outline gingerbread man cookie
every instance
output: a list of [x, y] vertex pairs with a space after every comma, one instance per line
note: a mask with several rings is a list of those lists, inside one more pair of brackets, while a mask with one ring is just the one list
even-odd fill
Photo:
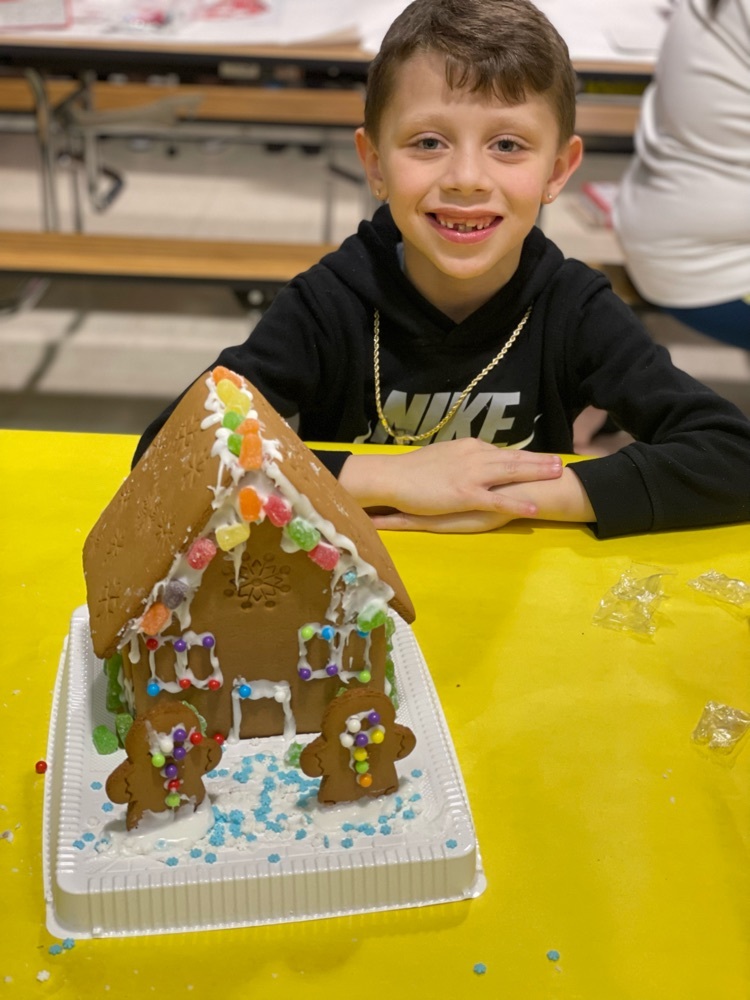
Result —
[[394, 762], [405, 757], [415, 748], [416, 740], [412, 730], [395, 722], [395, 710], [389, 697], [384, 693], [368, 688], [355, 688], [342, 693], [330, 703], [323, 717], [321, 734], [302, 751], [299, 764], [304, 773], [312, 777], [323, 776], [317, 799], [324, 804], [355, 800], [367, 796], [374, 797], [394, 793], [398, 787], [398, 777]]
[[179, 702], [164, 702], [134, 721], [125, 740], [126, 758], [107, 779], [106, 792], [112, 802], [127, 803], [126, 825], [128, 830], [135, 829], [147, 811], [157, 813], [192, 805], [195, 810], [206, 796], [202, 776], [220, 762], [222, 752], [219, 744], [201, 734], [198, 716], [189, 705]]

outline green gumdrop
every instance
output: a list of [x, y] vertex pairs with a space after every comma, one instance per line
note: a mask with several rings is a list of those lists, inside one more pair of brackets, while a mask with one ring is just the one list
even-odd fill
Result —
[[301, 743], [294, 741], [289, 747], [284, 758], [284, 762], [287, 766], [296, 767], [300, 767], [300, 758], [303, 747]]
[[384, 606], [379, 602], [370, 602], [357, 617], [357, 627], [360, 631], [369, 632], [385, 623], [388, 617]]
[[242, 443], [242, 435], [234, 433], [229, 435], [227, 442], [227, 447], [232, 454], [239, 456], [240, 454]]
[[118, 750], [118, 737], [107, 726], [102, 724], [95, 727], [92, 733], [92, 738], [96, 751], [100, 754], [105, 755], [110, 754]]
[[393, 619], [388, 615], [385, 622], [385, 633], [387, 638], [390, 639], [395, 632], [396, 627]]
[[186, 701], [182, 701], [181, 704], [193, 711], [198, 721], [201, 734], [205, 737], [207, 730], [207, 724], [205, 719], [192, 704]]
[[116, 653], [110, 658], [104, 661], [103, 665], [104, 671], [107, 677], [106, 706], [107, 710], [114, 713], [120, 712], [124, 703], [122, 686], [120, 685], [119, 678], [120, 671], [122, 667], [122, 654]]
[[120, 745], [124, 747], [126, 738], [133, 723], [133, 717], [128, 713], [117, 713], [115, 720], [115, 729]]
[[302, 550], [307, 552], [312, 550], [319, 542], [321, 537], [320, 533], [313, 525], [301, 518], [296, 517], [286, 526], [285, 530], [287, 534]]
[[385, 668], [385, 676], [387, 683], [387, 693], [395, 709], [398, 710], [399, 706], [399, 698], [396, 683], [394, 662], [390, 657], [386, 659]]
[[234, 431], [242, 422], [244, 418], [241, 414], [235, 411], [230, 410], [225, 413], [222, 422], [222, 426], [231, 430]]

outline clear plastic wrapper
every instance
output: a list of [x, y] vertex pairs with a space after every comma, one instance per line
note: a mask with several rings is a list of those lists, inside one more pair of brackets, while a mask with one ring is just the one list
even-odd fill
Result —
[[641, 566], [633, 564], [604, 596], [593, 618], [593, 623], [615, 630], [632, 632], [645, 636], [651, 636], [656, 629], [655, 613], [662, 602], [667, 596], [662, 587], [662, 579], [670, 572], [655, 567]]
[[691, 737], [695, 743], [723, 758], [735, 757], [750, 730], [750, 715], [742, 710], [717, 702], [710, 701], [706, 705]]
[[688, 582], [689, 586], [724, 605], [729, 605], [742, 610], [746, 614], [750, 615], [750, 585], [741, 579], [731, 578], [715, 570], [711, 570]]

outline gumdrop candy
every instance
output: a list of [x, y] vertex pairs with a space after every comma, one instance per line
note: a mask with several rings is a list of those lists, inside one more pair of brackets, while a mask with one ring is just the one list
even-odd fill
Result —
[[189, 592], [189, 587], [183, 580], [175, 579], [168, 582], [164, 588], [162, 595], [162, 601], [170, 610], [174, 610], [185, 601]]
[[293, 517], [293, 510], [291, 504], [279, 495], [272, 494], [265, 500], [264, 507], [267, 517], [275, 527], [283, 527], [289, 523]]
[[252, 404], [251, 397], [236, 386], [233, 382], [228, 379], [222, 379], [216, 386], [216, 391], [219, 398], [224, 404], [227, 410], [231, 410], [240, 413], [243, 417], [247, 416]]
[[157, 635], [171, 619], [171, 612], [167, 606], [161, 602], [154, 602], [142, 617], [140, 624], [140, 631], [147, 635], [152, 636]]
[[357, 628], [363, 632], [369, 632], [385, 623], [388, 616], [384, 604], [379, 601], [370, 601], [359, 614], [357, 618]]
[[238, 500], [239, 513], [245, 521], [252, 522], [258, 521], [262, 513], [263, 507], [262, 501], [253, 487], [244, 487], [239, 491]]
[[106, 725], [101, 724], [95, 727], [92, 732], [92, 738], [96, 751], [100, 754], [110, 754], [115, 752], [119, 749], [118, 738]]
[[239, 412], [232, 410], [227, 410], [222, 420], [222, 427], [227, 428], [232, 431], [236, 431], [243, 422], [243, 416]]
[[120, 746], [124, 746], [126, 738], [133, 723], [133, 717], [128, 713], [119, 712], [115, 718], [115, 725], [116, 733]]
[[212, 370], [211, 374], [216, 385], [223, 380], [227, 380], [231, 382], [239, 388], [243, 385], [244, 380], [240, 375], [230, 370], [224, 366], [217, 366]]
[[243, 434], [251, 433], [258, 434], [260, 430], [260, 423], [255, 417], [247, 417], [238, 425], [236, 429], [238, 433]]
[[339, 561], [340, 553], [336, 547], [326, 542], [320, 541], [308, 554], [313, 561], [322, 568], [326, 570], [333, 570]]
[[244, 440], [243, 436], [235, 432], [229, 435], [227, 441], [227, 447], [230, 452], [239, 458], [242, 448], [243, 440]]
[[187, 560], [189, 564], [193, 569], [200, 570], [204, 569], [216, 554], [217, 548], [213, 541], [206, 537], [202, 537], [195, 540], [192, 544], [187, 555]]
[[315, 548], [319, 542], [321, 537], [319, 532], [313, 525], [301, 518], [296, 517], [284, 528], [287, 534], [303, 551], [308, 552]]
[[250, 533], [249, 525], [245, 523], [237, 523], [223, 526], [216, 529], [216, 538], [221, 550], [228, 551], [234, 548], [239, 544], [247, 540]]
[[262, 443], [261, 439], [257, 433], [247, 433], [242, 438], [241, 449], [239, 455], [239, 461], [242, 468], [246, 470], [253, 470], [261, 468], [262, 460]]

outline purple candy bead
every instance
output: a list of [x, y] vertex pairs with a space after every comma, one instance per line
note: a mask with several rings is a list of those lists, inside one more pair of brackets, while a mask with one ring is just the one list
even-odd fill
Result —
[[359, 732], [355, 737], [354, 741], [356, 746], [363, 747], [367, 745], [369, 741], [368, 735], [363, 732]]
[[336, 664], [332, 663], [326, 667], [326, 673], [330, 676], [334, 676], [338, 674], [338, 668]]
[[203, 646], [208, 649], [212, 648], [215, 644], [215, 640], [214, 635], [208, 634], [203, 637], [202, 642]]
[[187, 738], [187, 731], [182, 727], [177, 727], [172, 734], [172, 738], [174, 742], [179, 743], [184, 742]]
[[299, 675], [302, 680], [307, 681], [312, 677], [312, 672], [309, 668], [303, 667], [298, 670]]
[[184, 746], [175, 746], [172, 752], [172, 755], [174, 759], [179, 761], [184, 759], [187, 753], [187, 751]]
[[377, 711], [373, 711], [368, 714], [367, 718], [370, 726], [377, 726], [380, 722], [380, 716]]
[[178, 775], [178, 767], [174, 764], [168, 764], [164, 769], [165, 776], [169, 779], [175, 779]]
[[186, 651], [188, 647], [187, 643], [184, 639], [180, 638], [175, 640], [173, 644], [174, 651], [181, 653]]

